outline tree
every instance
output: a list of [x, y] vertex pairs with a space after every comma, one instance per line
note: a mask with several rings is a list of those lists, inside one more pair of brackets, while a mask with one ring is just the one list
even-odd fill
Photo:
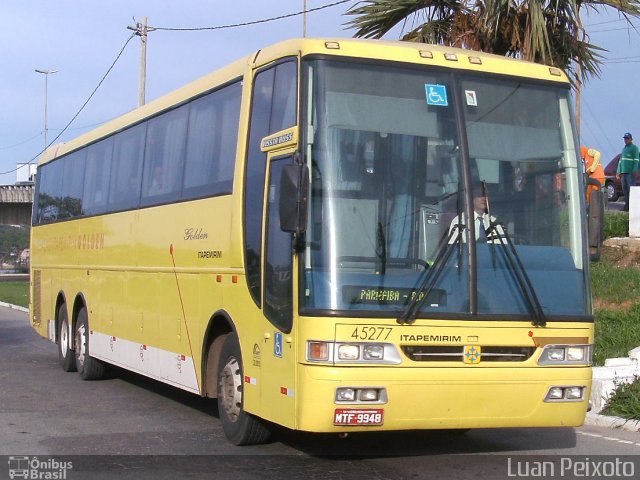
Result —
[[397, 25], [411, 23], [410, 31], [402, 36], [401, 40], [453, 46], [513, 57], [561, 68], [566, 72], [574, 86], [585, 81], [592, 76], [599, 76], [604, 49], [589, 42], [589, 38], [580, 18], [581, 8], [595, 11], [608, 7], [617, 10], [632, 28], [631, 19], [640, 19], [640, 0], [445, 0], [363, 0], [346, 13], [355, 17], [346, 25], [356, 29], [355, 37], [380, 38]]

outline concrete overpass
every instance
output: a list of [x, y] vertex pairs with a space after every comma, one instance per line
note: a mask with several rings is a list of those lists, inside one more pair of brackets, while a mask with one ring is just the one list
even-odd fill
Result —
[[0, 224], [9, 225], [31, 225], [32, 206], [34, 197], [34, 185], [31, 183], [11, 185], [4, 185], [0, 186]]

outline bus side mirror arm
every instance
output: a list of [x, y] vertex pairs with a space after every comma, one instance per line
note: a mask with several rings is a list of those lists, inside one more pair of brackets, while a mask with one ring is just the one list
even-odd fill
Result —
[[282, 231], [293, 233], [296, 237], [300, 237], [306, 231], [308, 201], [309, 181], [309, 171], [307, 165], [297, 164], [293, 164], [284, 166], [280, 180], [280, 190], [279, 207], [280, 227]]

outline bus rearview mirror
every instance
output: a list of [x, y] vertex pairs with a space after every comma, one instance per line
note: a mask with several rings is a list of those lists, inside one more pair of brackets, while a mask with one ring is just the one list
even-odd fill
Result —
[[296, 234], [304, 233], [306, 227], [309, 179], [308, 166], [294, 164], [284, 166], [282, 172], [280, 182], [280, 196], [279, 200], [280, 226], [281, 230]]

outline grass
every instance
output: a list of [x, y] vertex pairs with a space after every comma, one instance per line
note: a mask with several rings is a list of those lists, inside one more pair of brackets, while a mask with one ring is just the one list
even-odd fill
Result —
[[635, 319], [640, 318], [640, 254], [635, 255], [619, 250], [605, 249], [600, 261], [591, 264], [591, 277], [596, 321], [595, 330], [594, 364], [603, 366], [605, 358], [624, 357], [628, 356], [628, 351], [640, 345], [640, 330]]
[[0, 301], [28, 308], [29, 304], [29, 281], [13, 281], [11, 282], [0, 282]]
[[629, 212], [607, 211], [604, 217], [604, 238], [623, 237], [628, 237], [629, 225]]

